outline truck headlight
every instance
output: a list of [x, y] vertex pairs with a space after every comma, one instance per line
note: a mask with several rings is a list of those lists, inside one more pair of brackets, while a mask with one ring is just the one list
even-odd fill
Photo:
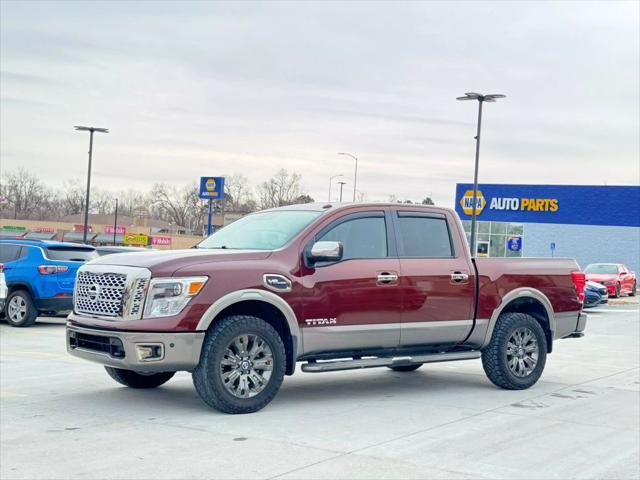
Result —
[[199, 293], [202, 288], [207, 281], [207, 277], [173, 277], [171, 278], [157, 278], [151, 279], [145, 303], [143, 318], [148, 318], [172, 316], [180, 313], [192, 298]]

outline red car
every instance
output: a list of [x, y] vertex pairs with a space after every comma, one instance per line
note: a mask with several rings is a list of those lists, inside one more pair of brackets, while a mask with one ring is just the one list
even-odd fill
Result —
[[597, 263], [588, 265], [585, 269], [586, 279], [600, 283], [607, 287], [609, 295], [616, 298], [623, 294], [628, 294], [632, 296], [636, 296], [637, 284], [636, 274], [623, 264], [607, 263]]

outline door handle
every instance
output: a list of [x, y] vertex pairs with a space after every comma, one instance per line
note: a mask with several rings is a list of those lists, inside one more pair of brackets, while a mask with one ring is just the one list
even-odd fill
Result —
[[469, 277], [469, 275], [465, 273], [457, 272], [455, 272], [451, 274], [451, 281], [459, 283], [468, 281]]
[[377, 275], [377, 279], [378, 283], [386, 284], [397, 281], [398, 279], [398, 275], [394, 273], [388, 273], [384, 272], [386, 273], [381, 273]]

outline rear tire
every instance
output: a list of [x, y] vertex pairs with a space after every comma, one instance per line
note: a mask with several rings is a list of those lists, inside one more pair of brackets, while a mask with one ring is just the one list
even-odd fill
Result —
[[396, 372], [411, 372], [416, 370], [422, 366], [424, 364], [415, 364], [411, 365], [406, 365], [402, 366], [388, 367], [390, 369]]
[[279, 390], [284, 377], [286, 365], [286, 354], [282, 339], [273, 327], [265, 321], [257, 317], [245, 315], [233, 315], [220, 320], [208, 331], [203, 344], [199, 363], [192, 375], [194, 385], [199, 396], [209, 406], [222, 412], [232, 414], [242, 414], [256, 412], [271, 402]]
[[110, 367], [105, 366], [105, 369], [111, 378], [112, 378], [119, 383], [130, 388], [143, 389], [155, 388], [165, 383], [175, 375], [175, 372], [165, 372], [144, 374], [129, 370]]
[[7, 322], [14, 327], [19, 327], [23, 328], [32, 326], [35, 322], [38, 315], [38, 312], [28, 291], [24, 290], [16, 290], [10, 294], [7, 300], [5, 308], [5, 314]]
[[526, 313], [513, 313], [501, 314], [494, 329], [490, 343], [482, 352], [482, 363], [486, 374], [492, 383], [502, 388], [512, 390], [520, 390], [529, 388], [537, 382], [543, 372], [546, 360], [547, 344], [545, 333], [536, 319]]
[[633, 283], [632, 289], [630, 295], [631, 296], [636, 296], [637, 290], [637, 281]]

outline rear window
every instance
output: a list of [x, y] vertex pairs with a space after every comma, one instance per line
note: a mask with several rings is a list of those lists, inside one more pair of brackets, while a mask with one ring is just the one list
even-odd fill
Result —
[[45, 249], [47, 258], [51, 260], [64, 261], [70, 261], [85, 262], [98, 257], [97, 252], [93, 249], [89, 248], [67, 247], [49, 247]]
[[442, 258], [453, 257], [453, 252], [451, 240], [447, 223], [445, 218], [440, 216], [414, 215], [410, 212], [398, 212], [397, 225], [400, 236], [401, 257], [425, 258]]

